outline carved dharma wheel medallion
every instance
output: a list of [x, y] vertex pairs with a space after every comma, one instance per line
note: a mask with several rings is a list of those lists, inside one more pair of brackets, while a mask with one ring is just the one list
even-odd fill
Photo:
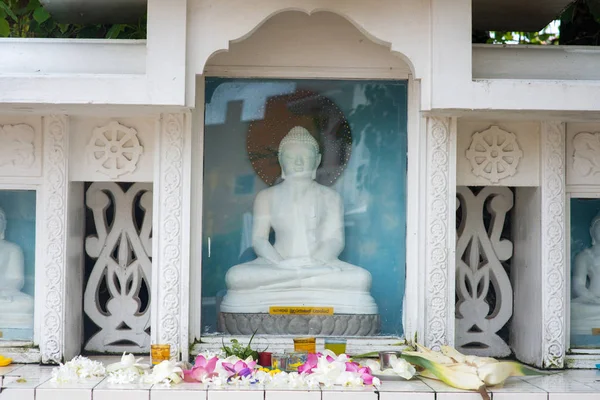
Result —
[[265, 106], [264, 119], [255, 121], [250, 124], [247, 139], [247, 149], [250, 160], [254, 169], [264, 182], [270, 185], [280, 182], [281, 171], [278, 161], [278, 149], [280, 141], [294, 126], [301, 126], [308, 130], [319, 142], [322, 157], [322, 161], [317, 173], [316, 181], [324, 185], [330, 186], [340, 177], [350, 158], [352, 149], [352, 138], [350, 126], [344, 114], [334, 102], [326, 97], [310, 91], [299, 90], [291, 94], [276, 96], [269, 99]]

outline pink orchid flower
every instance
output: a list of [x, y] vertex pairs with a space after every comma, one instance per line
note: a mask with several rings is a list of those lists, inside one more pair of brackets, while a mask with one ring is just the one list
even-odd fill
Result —
[[184, 370], [184, 381], [189, 382], [202, 382], [207, 379], [212, 378], [218, 374], [214, 372], [218, 359], [216, 356], [208, 360], [202, 355], [198, 355], [195, 360], [194, 366], [189, 370]]
[[247, 364], [245, 361], [239, 360], [235, 364], [227, 363], [222, 363], [222, 365], [225, 369], [231, 373], [230, 377], [233, 376], [245, 377], [251, 375], [256, 365], [256, 361], [249, 361]]
[[358, 372], [360, 368], [360, 366], [358, 363], [354, 362], [347, 362], [345, 363], [346, 367], [346, 371], [351, 372]]
[[372, 385], [374, 377], [373, 378], [372, 373], [369, 367], [360, 367], [357, 372], [360, 374], [364, 384], [367, 385]]
[[307, 357], [307, 361], [303, 364], [298, 367], [298, 373], [301, 374], [305, 373], [308, 374], [312, 373], [315, 368], [317, 367], [319, 356], [321, 356], [321, 354], [320, 353], [316, 354], [310, 353]]

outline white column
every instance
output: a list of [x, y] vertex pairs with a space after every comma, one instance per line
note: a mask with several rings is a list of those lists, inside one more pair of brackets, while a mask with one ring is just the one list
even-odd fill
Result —
[[427, 180], [425, 242], [426, 240], [425, 271], [426, 320], [424, 342], [426, 346], [436, 349], [445, 344], [452, 345], [454, 341], [455, 301], [455, 242], [456, 232], [455, 228], [456, 194], [456, 119], [444, 117], [428, 117], [427, 122]]
[[565, 212], [566, 208], [565, 185], [565, 127], [562, 122], [546, 121], [541, 124], [541, 158], [542, 162], [541, 175], [541, 250], [542, 305], [543, 315], [542, 346], [542, 366], [546, 368], [562, 368], [564, 362], [566, 335], [567, 277], [566, 264], [566, 245], [567, 235], [565, 223], [566, 219]]
[[43, 202], [39, 206], [44, 208], [44, 217], [42, 233], [38, 244], [43, 247], [43, 262], [43, 304], [41, 324], [40, 349], [43, 363], [57, 363], [63, 361], [65, 342], [65, 313], [67, 301], [65, 279], [66, 275], [67, 213], [68, 170], [67, 166], [68, 142], [68, 119], [65, 115], [44, 117], [43, 123], [44, 139], [44, 167], [42, 196]]
[[190, 115], [187, 113], [161, 114], [157, 136], [158, 150], [156, 160], [154, 191], [154, 201], [152, 283], [152, 343], [171, 344], [171, 358], [179, 358], [188, 354], [189, 271], [190, 191], [190, 158], [191, 154]]

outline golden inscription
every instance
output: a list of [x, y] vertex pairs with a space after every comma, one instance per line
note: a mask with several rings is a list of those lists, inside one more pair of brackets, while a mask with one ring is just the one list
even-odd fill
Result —
[[273, 306], [269, 308], [269, 314], [274, 315], [333, 315], [334, 311], [333, 307], [301, 307], [279, 306]]

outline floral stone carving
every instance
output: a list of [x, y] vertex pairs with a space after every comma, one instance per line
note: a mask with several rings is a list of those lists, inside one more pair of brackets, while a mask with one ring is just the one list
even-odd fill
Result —
[[35, 131], [30, 125], [24, 124], [19, 124], [15, 125], [6, 125], [0, 126], [0, 167], [8, 166], [25, 169], [31, 167], [35, 161], [35, 148], [34, 144], [35, 136]]
[[523, 153], [518, 144], [517, 139], [515, 134], [503, 130], [497, 126], [492, 126], [488, 129], [481, 132], [477, 132], [473, 134], [471, 143], [469, 148], [466, 152], [466, 157], [469, 161], [471, 165], [473, 174], [486, 179], [492, 183], [497, 183], [501, 180], [516, 174], [519, 161], [523, 157]]
[[125, 126], [115, 121], [111, 121], [108, 125], [101, 127], [95, 128], [86, 149], [87, 150], [89, 163], [94, 167], [95, 171], [104, 174], [110, 178], [115, 179], [125, 174], [134, 172], [136, 168], [141, 155], [143, 154], [143, 146], [141, 146], [136, 130], [132, 128]]
[[266, 313], [221, 313], [219, 315], [219, 330], [234, 335], [268, 334], [287, 335], [312, 335], [335, 336], [372, 336], [379, 333], [380, 319], [378, 314], [338, 314], [325, 316], [305, 315], [273, 315]]
[[573, 168], [581, 177], [586, 177], [600, 173], [600, 132], [591, 133], [587, 132], [581, 132], [574, 136], [573, 141], [573, 146], [574, 150], [573, 157]]

